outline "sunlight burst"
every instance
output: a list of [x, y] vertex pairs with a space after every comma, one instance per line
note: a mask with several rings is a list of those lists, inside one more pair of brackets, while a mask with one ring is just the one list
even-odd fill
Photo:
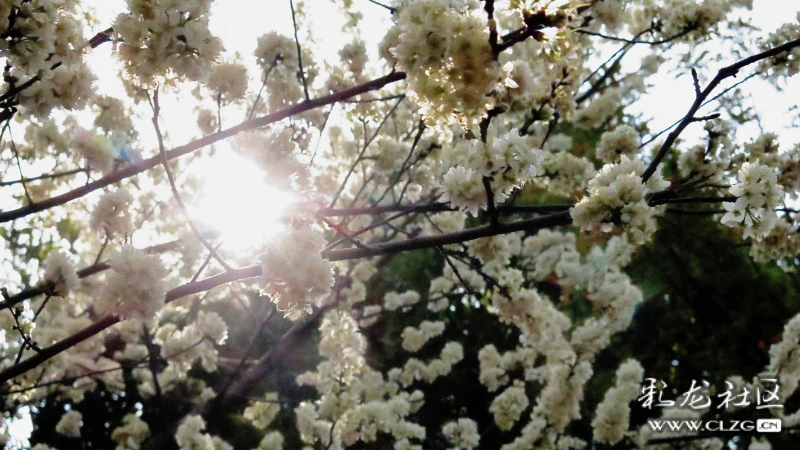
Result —
[[200, 173], [203, 185], [197, 206], [192, 210], [193, 217], [209, 227], [222, 233], [225, 247], [243, 250], [257, 246], [273, 235], [281, 231], [284, 226], [281, 219], [296, 199], [293, 194], [269, 185], [264, 173], [253, 162], [235, 154], [231, 149], [224, 149], [205, 161]]

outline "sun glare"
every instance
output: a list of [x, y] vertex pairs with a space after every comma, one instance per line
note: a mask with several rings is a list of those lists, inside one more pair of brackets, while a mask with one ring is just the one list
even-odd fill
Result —
[[232, 150], [226, 149], [220, 151], [205, 161], [200, 169], [202, 185], [201, 193], [196, 206], [191, 212], [195, 219], [221, 233], [225, 247], [241, 250], [258, 246], [271, 236], [283, 229], [282, 217], [296, 200], [294, 194], [270, 186], [264, 172], [257, 167], [253, 162], [234, 154]]

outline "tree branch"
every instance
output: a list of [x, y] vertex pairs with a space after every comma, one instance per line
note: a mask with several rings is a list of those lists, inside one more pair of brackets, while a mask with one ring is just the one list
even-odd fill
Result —
[[677, 139], [686, 127], [695, 120], [695, 115], [705, 100], [720, 83], [727, 78], [731, 77], [735, 77], [739, 70], [749, 65], [759, 61], [784, 52], [800, 46], [800, 38], [787, 43], [744, 59], [734, 64], [725, 67], [719, 70], [717, 74], [704, 90], [697, 95], [694, 102], [687, 113], [675, 129], [670, 133], [665, 141], [660, 148], [653, 160], [644, 172], [642, 177], [645, 182], [654, 174], [658, 166]]
[[[238, 125], [196, 140], [166, 152], [167, 159], [173, 159], [192, 152], [242, 132], [262, 127], [313, 109], [381, 88], [391, 83], [405, 79], [406, 75], [402, 72], [394, 72], [358, 86], [329, 95], [295, 105], [280, 111], [243, 122]], [[152, 158], [135, 163], [104, 177], [60, 195], [10, 211], [0, 212], [0, 223], [18, 219], [53, 207], [62, 205], [82, 197], [94, 191], [146, 171], [160, 164], [162, 159], [161, 155], [157, 155]]]

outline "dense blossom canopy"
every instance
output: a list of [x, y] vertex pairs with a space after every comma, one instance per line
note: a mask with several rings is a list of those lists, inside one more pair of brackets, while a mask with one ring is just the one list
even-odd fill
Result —
[[[744, 249], [748, 270], [768, 270], [775, 281], [796, 273], [800, 242], [796, 204], [800, 189], [800, 143], [788, 145], [781, 128], [762, 121], [744, 83], [762, 83], [762, 89], [785, 89], [800, 70], [800, 14], [774, 30], [759, 30], [746, 19], [754, 0], [287, 0], [286, 31], [263, 29], [252, 43], [228, 42], [215, 34], [215, 11], [227, 6], [207, 0], [126, 0], [109, 23], [97, 22], [90, 5], [75, 0], [0, 0], [1, 57], [6, 61], [0, 98], [0, 284], [0, 398], [4, 399], [0, 439], [12, 449], [29, 438], [32, 448], [205, 449], [255, 448], [536, 449], [623, 448], [768, 449], [788, 441], [661, 432], [644, 427], [644, 418], [730, 418], [730, 411], [682, 407], [646, 412], [636, 402], [648, 377], [676, 379], [675, 368], [650, 367], [623, 343], [652, 305], [671, 300], [645, 272], [667, 263], [651, 255], [664, 246], [690, 261], [676, 239], [701, 229], [726, 249]], [[800, 305], [795, 300], [773, 325], [786, 329], [759, 341], [758, 371], [733, 365], [724, 373], [703, 371], [704, 393], [714, 394], [709, 381], [752, 394], [770, 378], [779, 381], [784, 408], [759, 412], [781, 418], [786, 429], [800, 426], [796, 392], [800, 382]], [[665, 109], [647, 100], [673, 74], [692, 101]], [[29, 437], [17, 431], [31, 416], [36, 428]], [[667, 130], [651, 129], [653, 122], [676, 120]], [[723, 265], [723, 257], [704, 253], [702, 260]], [[664, 355], [680, 346], [660, 341]], [[275, 14], [241, 9], [237, 14]]]

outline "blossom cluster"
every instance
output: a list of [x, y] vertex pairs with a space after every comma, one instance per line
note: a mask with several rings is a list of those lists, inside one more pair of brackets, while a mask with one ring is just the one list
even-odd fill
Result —
[[109, 261], [112, 272], [94, 305], [98, 312], [117, 315], [123, 318], [146, 320], [152, 317], [164, 304], [166, 291], [164, 280], [167, 272], [158, 257], [150, 255], [142, 251], [126, 246]]
[[123, 60], [126, 72], [135, 83], [142, 87], [148, 88], [185, 79], [198, 80], [206, 73], [223, 48], [221, 41], [210, 33], [208, 26], [209, 11], [211, 0], [194, 1], [182, 0], [159, 0], [155, 1], [127, 0], [129, 12], [118, 15], [113, 27], [118, 47], [119, 56]]
[[262, 271], [261, 284], [264, 293], [269, 296], [279, 309], [287, 314], [305, 311], [325, 297], [330, 291], [333, 280], [332, 264], [320, 255], [327, 244], [320, 230], [308, 227], [298, 229], [290, 226], [286, 236], [268, 242], [260, 258]]
[[644, 373], [642, 366], [636, 360], [629, 360], [622, 364], [617, 371], [617, 385], [607, 391], [603, 400], [598, 406], [596, 416], [592, 423], [595, 441], [614, 444], [622, 440], [624, 433], [629, 429], [630, 411], [629, 403], [637, 398]]
[[477, 2], [430, 0], [407, 2], [398, 12], [395, 26], [381, 43], [383, 56], [392, 64], [396, 64], [408, 74], [409, 89], [422, 108], [424, 116], [433, 123], [454, 121], [454, 114], [462, 121], [468, 123], [477, 121], [493, 103], [488, 95], [500, 81], [501, 73], [500, 67], [494, 59], [482, 13]]
[[654, 174], [645, 184], [641, 176], [646, 168], [644, 162], [638, 159], [631, 159], [623, 155], [618, 163], [606, 164], [588, 184], [589, 195], [585, 197], [570, 210], [574, 223], [584, 231], [599, 228], [605, 233], [621, 228], [631, 243], [642, 244], [648, 240], [656, 228], [654, 216], [657, 210], [648, 205], [646, 194], [666, 188], [670, 184], [663, 180], [659, 174]]
[[730, 187], [730, 193], [737, 197], [736, 202], [724, 202], [723, 205], [728, 212], [720, 219], [722, 223], [729, 226], [743, 227], [743, 238], [752, 237], [759, 241], [768, 235], [777, 222], [777, 214], [775, 210], [783, 201], [783, 189], [778, 183], [777, 177], [773, 169], [758, 162], [753, 163], [745, 162], [738, 171], [738, 183]]
[[510, 195], [511, 191], [522, 186], [537, 174], [544, 155], [542, 151], [534, 147], [533, 141], [530, 137], [520, 136], [516, 130], [512, 130], [502, 135], [488, 139], [485, 143], [476, 139], [465, 140], [458, 143], [449, 156], [457, 165], [449, 169], [443, 176], [442, 183], [447, 195], [447, 200], [461, 209], [468, 210], [474, 215], [480, 210], [487, 208], [487, 195], [484, 184], [484, 178], [488, 179], [496, 201], [502, 201]]

